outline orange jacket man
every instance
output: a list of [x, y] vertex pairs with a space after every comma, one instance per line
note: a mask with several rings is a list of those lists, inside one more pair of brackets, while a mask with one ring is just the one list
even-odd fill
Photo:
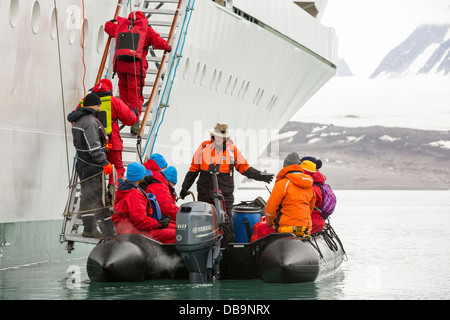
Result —
[[313, 179], [310, 175], [304, 174], [304, 169], [299, 165], [300, 160], [297, 153], [291, 153], [286, 158], [284, 162], [284, 167], [277, 176], [273, 190], [267, 202], [265, 213], [266, 222], [267, 226], [272, 227], [278, 232], [287, 233], [292, 233], [298, 236], [302, 236], [309, 235], [312, 226], [311, 213], [313, 211], [315, 202], [315, 194], [312, 187], [313, 183]]
[[228, 216], [231, 218], [231, 214], [234, 198], [233, 194], [234, 190], [234, 169], [248, 178], [269, 183], [273, 180], [273, 174], [265, 174], [250, 166], [239, 150], [230, 138], [232, 136], [227, 132], [228, 126], [225, 124], [217, 124], [215, 128], [211, 133], [211, 141], [205, 141], [199, 146], [194, 155], [192, 161], [191, 166], [184, 180], [180, 194], [181, 198], [183, 199], [199, 174], [201, 174], [197, 183], [198, 201], [204, 201], [213, 203], [213, 184], [212, 175], [210, 172], [210, 165], [218, 165], [219, 169], [218, 182], [220, 190], [225, 200], [225, 208]]
[[234, 197], [234, 169], [248, 178], [269, 183], [272, 181], [274, 175], [269, 173], [265, 174], [250, 166], [239, 150], [232, 141], [226, 124], [217, 124], [213, 131], [211, 131], [211, 140], [203, 142], [194, 154], [190, 168], [185, 177], [180, 194], [180, 198], [184, 199], [188, 193], [188, 191], [196, 179], [198, 175], [200, 175], [197, 182], [198, 200], [207, 202], [214, 203], [213, 192], [214, 194], [214, 186], [210, 165], [219, 167], [218, 181], [219, 191], [223, 195], [224, 206], [227, 216], [226, 222], [221, 227], [224, 233], [224, 239], [221, 244], [224, 246], [229, 242], [234, 240], [234, 233], [231, 220]]

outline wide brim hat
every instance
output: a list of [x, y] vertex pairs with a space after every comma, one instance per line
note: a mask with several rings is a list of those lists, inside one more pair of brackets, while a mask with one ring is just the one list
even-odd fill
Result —
[[221, 124], [217, 123], [215, 127], [211, 130], [209, 131], [211, 135], [217, 136], [225, 138], [229, 138], [233, 136], [228, 130], [228, 125], [226, 124]]

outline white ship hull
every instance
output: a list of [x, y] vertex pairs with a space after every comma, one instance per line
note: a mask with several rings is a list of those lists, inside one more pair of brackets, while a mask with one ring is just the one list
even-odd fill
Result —
[[[0, 168], [0, 268], [53, 258], [48, 242], [58, 243], [58, 231], [49, 236], [50, 230], [36, 231], [33, 226], [47, 222], [60, 225], [67, 198], [70, 173], [72, 169], [74, 152], [67, 115], [84, 95], [83, 78], [86, 91], [93, 86], [107, 38], [103, 30], [104, 23], [115, 15], [116, 0], [85, 0], [84, 16], [87, 22], [85, 47], [83, 55], [81, 25], [83, 9], [79, 0], [56, 1], [57, 18], [53, 0], [14, 0], [0, 2], [0, 53], [3, 82], [0, 88], [1, 98], [0, 138], [2, 142], [2, 154]], [[278, 1], [234, 1], [234, 6], [261, 22], [257, 25], [209, 0], [196, 0], [183, 51], [171, 92], [169, 103], [152, 152], [162, 153], [169, 163], [177, 167], [180, 185], [189, 166], [193, 152], [205, 138], [205, 133], [218, 122], [227, 124], [237, 132], [236, 143], [251, 164], [271, 139], [271, 133], [281, 128], [303, 104], [335, 74], [337, 40], [333, 32], [288, 0]], [[43, 255], [25, 255], [32, 243], [38, 243]], [[248, 142], [255, 132], [257, 141]], [[24, 256], [17, 258], [18, 252], [24, 252]], [[84, 76], [83, 60], [87, 68]]]

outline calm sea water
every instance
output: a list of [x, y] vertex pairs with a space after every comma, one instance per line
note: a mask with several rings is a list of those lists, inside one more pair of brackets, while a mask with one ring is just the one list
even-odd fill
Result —
[[[186, 281], [155, 280], [138, 283], [90, 283], [86, 271], [86, 259], [51, 262], [0, 271], [0, 300], [15, 299], [29, 300], [38, 299], [69, 299], [73, 300], [96, 299], [218, 300], [236, 299], [240, 300], [305, 299], [349, 300], [362, 299], [376, 300], [381, 299], [450, 299], [450, 278], [448, 271], [450, 264], [450, 191], [341, 191], [337, 190], [338, 206], [331, 220], [332, 225], [343, 242], [348, 258], [337, 271], [327, 277], [313, 283], [299, 284], [267, 284], [260, 280], [241, 281], [219, 280], [212, 284], [200, 285], [191, 285]], [[267, 190], [239, 190], [237, 201], [254, 199], [256, 193], [267, 198]]]

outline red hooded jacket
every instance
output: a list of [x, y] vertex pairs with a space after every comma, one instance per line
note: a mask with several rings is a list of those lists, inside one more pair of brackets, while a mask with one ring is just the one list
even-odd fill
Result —
[[115, 193], [114, 214], [111, 216], [117, 230], [117, 234], [136, 233], [144, 233], [141, 231], [148, 231], [157, 228], [159, 224], [158, 221], [152, 218], [152, 208], [145, 194], [134, 184], [128, 181], [120, 180], [119, 186]]
[[148, 184], [146, 188], [146, 192], [154, 194], [157, 200], [163, 215], [170, 216], [171, 222], [175, 222], [177, 213], [179, 208], [175, 203], [176, 197], [172, 192], [169, 183], [162, 172], [160, 168], [152, 158], [143, 165], [148, 169], [152, 171], [153, 177], [157, 182]]
[[322, 184], [325, 182], [326, 178], [324, 175], [317, 170], [312, 176], [314, 182], [313, 187], [316, 197], [315, 206], [313, 212], [311, 213], [312, 227], [311, 233], [314, 233], [322, 231], [325, 225], [325, 222], [320, 213], [316, 208], [321, 208], [322, 204], [323, 198], [322, 192], [320, 187], [315, 184], [318, 183]]
[[[111, 96], [111, 117], [113, 122], [111, 135], [110, 136], [110, 143], [112, 144], [112, 148], [110, 150], [123, 151], [123, 141], [120, 134], [120, 129], [118, 123], [118, 119], [125, 125], [130, 126], [138, 121], [138, 116], [133, 112], [130, 109], [123, 101], [118, 98]], [[111, 95], [113, 89], [111, 81], [108, 79], [102, 79], [92, 90], [92, 92], [96, 93], [100, 96]]]
[[[148, 49], [151, 44], [157, 49], [162, 49], [167, 51], [171, 50], [169, 44], [150, 26], [148, 26], [147, 31], [146, 38], [144, 44], [144, 49], [142, 61], [142, 73], [145, 77], [148, 67], [148, 63], [146, 59], [146, 55], [148, 54]], [[135, 74], [140, 75], [141, 73], [140, 67], [136, 69], [133, 62], [129, 62], [117, 61], [116, 72], [122, 72], [130, 74]], [[105, 32], [110, 36], [117, 39], [117, 28], [118, 24], [108, 21], [105, 25]], [[147, 19], [144, 14], [140, 10], [135, 12], [136, 20]], [[129, 14], [128, 19], [131, 19], [133, 16], [133, 12]], [[118, 17], [118, 19], [123, 19], [125, 18]]]

